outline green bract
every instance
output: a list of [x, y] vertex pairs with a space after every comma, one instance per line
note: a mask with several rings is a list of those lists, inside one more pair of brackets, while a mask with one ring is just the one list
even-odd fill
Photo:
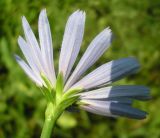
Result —
[[68, 107], [72, 105], [72, 104], [76, 102], [79, 97], [77, 94], [78, 93], [82, 91], [82, 89], [81, 88], [77, 88], [69, 89], [68, 91], [64, 92], [64, 82], [62, 73], [59, 73], [59, 74], [56, 81], [56, 85], [54, 86], [53, 87], [49, 81], [46, 77], [42, 75], [42, 77], [46, 85], [47, 86], [43, 86], [41, 89], [43, 93], [49, 104], [53, 104], [54, 109], [56, 107], [57, 107], [61, 109], [62, 110], [63, 110]]

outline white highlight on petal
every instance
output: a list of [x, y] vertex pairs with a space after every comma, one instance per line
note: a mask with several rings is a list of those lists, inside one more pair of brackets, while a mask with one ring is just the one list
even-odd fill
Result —
[[104, 99], [110, 101], [114, 99], [114, 100], [120, 98], [131, 98], [141, 100], [145, 100], [151, 97], [150, 96], [149, 89], [147, 87], [141, 86], [127, 85], [123, 85], [121, 86], [111, 86], [98, 89], [86, 92], [81, 93], [77, 94], [80, 95], [80, 99], [102, 99], [100, 100]]
[[65, 80], [67, 79], [74, 64], [79, 52], [83, 37], [84, 32], [85, 18], [85, 13], [81, 11], [77, 10], [79, 11], [74, 12], [69, 18], [67, 22], [63, 39], [61, 51], [60, 55], [59, 64], [59, 72], [62, 72]]
[[31, 79], [32, 80], [39, 86], [42, 86], [43, 82], [42, 84], [42, 79], [41, 78], [36, 76], [32, 70], [19, 56], [15, 55], [16, 60], [21, 67], [24, 71]]
[[130, 74], [136, 71], [139, 67], [139, 63], [133, 58], [122, 58], [124, 59], [115, 60], [108, 63], [104, 64], [93, 71], [87, 75], [71, 87], [71, 88], [82, 87], [83, 89], [87, 89], [94, 88], [98, 86], [109, 84], [124, 77], [125, 76]]
[[52, 84], [54, 84], [56, 80], [54, 67], [53, 56], [52, 40], [51, 35], [50, 27], [46, 13], [46, 10], [42, 10], [39, 17], [39, 23], [38, 25], [39, 29], [38, 27], [39, 33], [39, 38], [40, 42], [41, 50], [42, 57], [45, 62], [44, 63], [46, 68], [45, 68], [46, 70], [48, 79], [50, 80]]
[[65, 86], [65, 91], [71, 87], [80, 77], [84, 72], [96, 62], [109, 46], [111, 42], [111, 38], [112, 34], [110, 29], [108, 28], [106, 28], [106, 29], [102, 31], [99, 35], [97, 35], [95, 39], [91, 42], [86, 51], [82, 57], [73, 73], [72, 72], [71, 76], [67, 82]]

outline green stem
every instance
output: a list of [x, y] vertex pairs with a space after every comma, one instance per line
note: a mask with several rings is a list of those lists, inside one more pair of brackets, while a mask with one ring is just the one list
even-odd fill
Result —
[[45, 119], [44, 125], [42, 131], [41, 138], [50, 138], [52, 131], [53, 128], [55, 124], [56, 120], [52, 119]]
[[52, 131], [57, 120], [62, 113], [64, 111], [60, 110], [61, 109], [57, 106], [58, 107], [54, 106], [54, 105], [53, 103], [49, 103], [47, 106], [46, 112], [45, 115], [45, 120], [41, 135], [41, 138], [50, 138], [50, 137], [52, 133]]

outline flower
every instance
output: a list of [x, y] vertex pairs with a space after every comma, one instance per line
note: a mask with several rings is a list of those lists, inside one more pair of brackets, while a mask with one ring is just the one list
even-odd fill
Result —
[[58, 77], [56, 78], [54, 67], [53, 54], [51, 33], [49, 24], [46, 13], [46, 10], [42, 10], [39, 17], [38, 27], [39, 33], [39, 38], [40, 42], [37, 41], [35, 36], [32, 31], [25, 17], [22, 18], [23, 29], [25, 36], [25, 40], [20, 36], [18, 39], [18, 43], [27, 61], [22, 60], [19, 56], [16, 55], [16, 59], [19, 64], [25, 72], [38, 86], [42, 88], [44, 87], [51, 90], [53, 94], [51, 100], [52, 101], [56, 100], [56, 104], [65, 102], [65, 108], [74, 104], [78, 105], [81, 108], [89, 112], [105, 116], [115, 117], [120, 116], [138, 119], [142, 119], [146, 117], [146, 112], [140, 110], [132, 107], [133, 100], [148, 100], [150, 97], [148, 88], [143, 86], [137, 85], [131, 85], [109, 86], [114, 82], [126, 76], [136, 72], [139, 68], [139, 64], [135, 58], [130, 57], [112, 61], [104, 64], [99, 67], [83, 77], [84, 73], [96, 62], [109, 47], [111, 43], [112, 35], [111, 29], [107, 28], [97, 35], [89, 45], [87, 49], [83, 55], [75, 69], [73, 71], [73, 66], [79, 53], [83, 37], [84, 32], [85, 20], [85, 12], [78, 10], [71, 15], [68, 20], [66, 26], [63, 38], [59, 61], [59, 66]]

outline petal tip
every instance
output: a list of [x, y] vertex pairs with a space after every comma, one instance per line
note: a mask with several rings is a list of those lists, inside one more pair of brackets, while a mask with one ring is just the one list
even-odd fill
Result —
[[20, 17], [22, 18], [22, 21], [23, 23], [27, 21], [26, 17], [24, 16]]
[[17, 62], [20, 61], [21, 61], [21, 59], [18, 55], [14, 54], [14, 58], [15, 58]]
[[40, 15], [41, 16], [45, 16], [46, 14], [46, 8], [45, 8], [41, 10]]

